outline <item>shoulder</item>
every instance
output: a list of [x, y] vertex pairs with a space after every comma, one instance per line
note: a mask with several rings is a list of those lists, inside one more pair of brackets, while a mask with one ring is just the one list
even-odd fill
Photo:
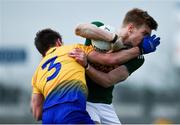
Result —
[[92, 45], [87, 46], [82, 44], [77, 44], [73, 47], [81, 49], [87, 54], [94, 50], [94, 47], [93, 49]]

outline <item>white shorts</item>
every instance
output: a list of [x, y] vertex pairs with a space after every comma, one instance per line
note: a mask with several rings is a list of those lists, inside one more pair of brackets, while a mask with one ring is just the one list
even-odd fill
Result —
[[119, 121], [118, 117], [115, 112], [113, 105], [111, 104], [97, 103], [87, 102], [87, 106], [86, 109], [88, 112], [92, 120], [101, 124], [121, 124], [120, 119]]

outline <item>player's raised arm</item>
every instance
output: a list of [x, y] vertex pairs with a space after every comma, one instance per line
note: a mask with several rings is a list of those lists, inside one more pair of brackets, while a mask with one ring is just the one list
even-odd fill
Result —
[[109, 41], [109, 42], [113, 40], [115, 36], [115, 34], [99, 28], [96, 26], [95, 25], [86, 23], [87, 24], [80, 24], [76, 27], [75, 32], [76, 35], [86, 38], [96, 40]]
[[[140, 54], [140, 52], [138, 48], [139, 47], [135, 48], [121, 52], [110, 54], [103, 54], [95, 51], [91, 52], [88, 56], [88, 60], [90, 60], [92, 62], [99, 63], [104, 65], [108, 65], [121, 64], [128, 61], [129, 60], [136, 57]], [[85, 24], [80, 24], [76, 27], [75, 31], [76, 35], [82, 36], [82, 37], [95, 40], [99, 40], [113, 42], [117, 42], [118, 40], [117, 35], [113, 33], [107, 31], [99, 28], [96, 26], [92, 24], [87, 24], [87, 23]]]

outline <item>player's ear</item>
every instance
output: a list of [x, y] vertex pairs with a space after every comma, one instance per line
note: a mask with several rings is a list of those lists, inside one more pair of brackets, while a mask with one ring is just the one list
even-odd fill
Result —
[[62, 41], [58, 38], [56, 41], [56, 45], [57, 47], [62, 46]]
[[129, 23], [127, 29], [128, 27], [128, 33], [130, 33], [130, 35], [133, 31], [135, 27], [133, 23]]

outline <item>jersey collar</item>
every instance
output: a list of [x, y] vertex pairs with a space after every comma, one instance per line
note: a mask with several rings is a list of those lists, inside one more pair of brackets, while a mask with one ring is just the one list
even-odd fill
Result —
[[53, 47], [49, 49], [46, 53], [46, 55], [47, 55], [55, 51], [56, 49], [56, 47]]

